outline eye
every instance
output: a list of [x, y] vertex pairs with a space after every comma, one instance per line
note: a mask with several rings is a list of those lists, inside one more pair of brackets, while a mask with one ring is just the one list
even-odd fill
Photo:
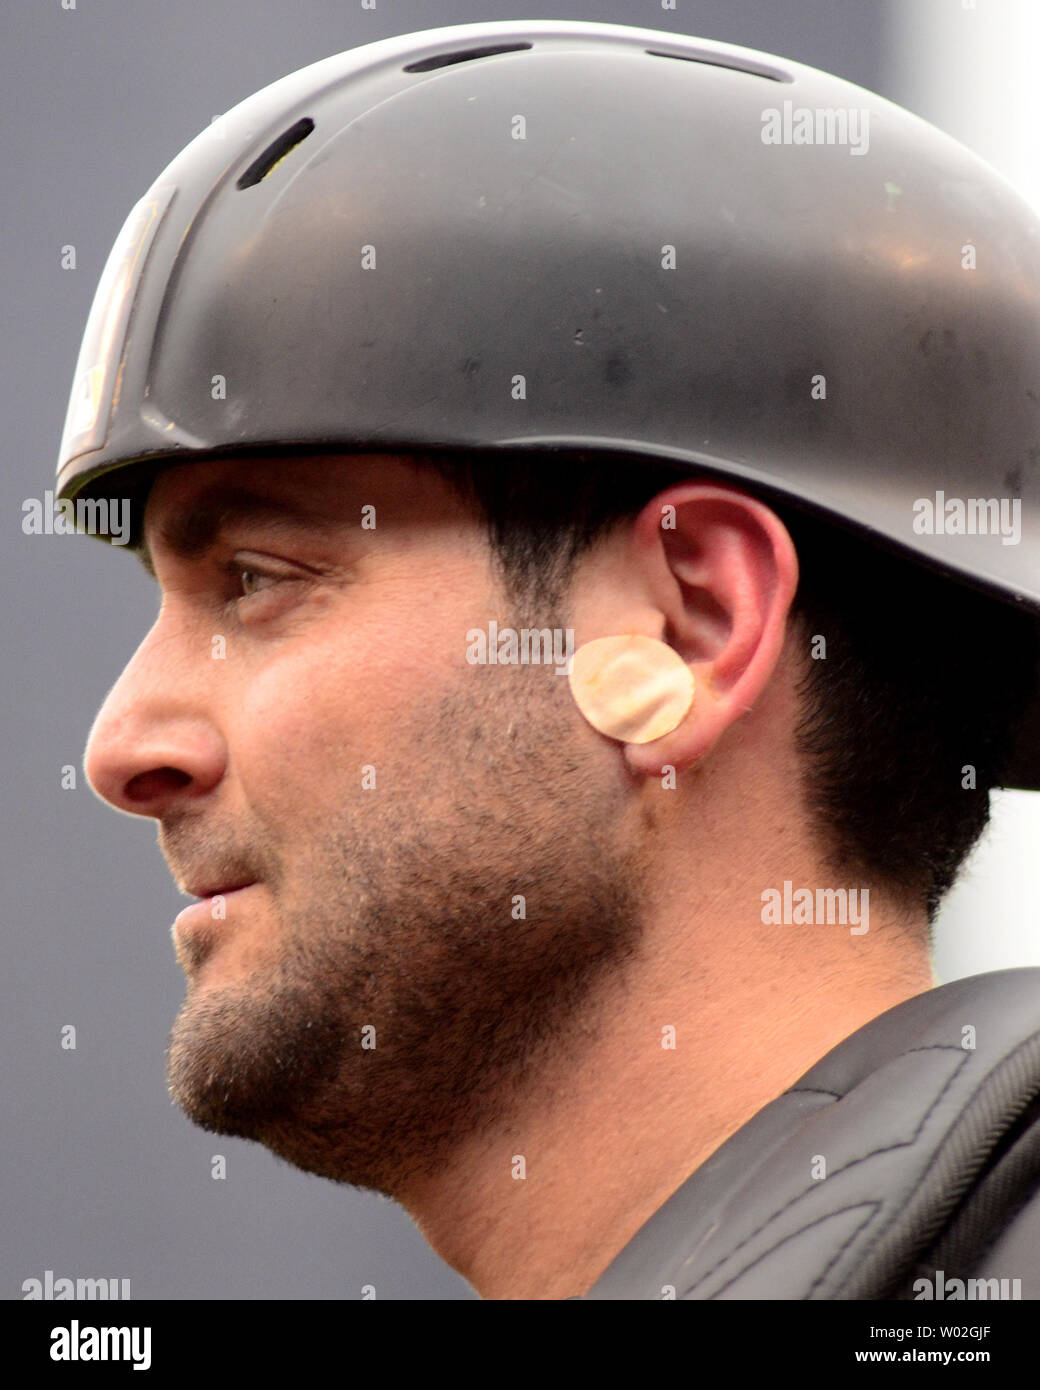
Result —
[[254, 593], [258, 592], [264, 581], [272, 584], [277, 582], [275, 577], [264, 573], [258, 570], [244, 566], [236, 566], [235, 570], [243, 591], [242, 597], [249, 597]]
[[276, 606], [281, 607], [281, 600], [296, 592], [299, 584], [306, 582], [300, 575], [259, 567], [255, 562], [248, 560], [233, 560], [221, 567], [232, 578], [234, 591], [229, 601], [229, 607], [241, 610], [252, 609], [255, 605], [266, 610], [269, 605], [263, 596], [270, 594], [271, 600]]

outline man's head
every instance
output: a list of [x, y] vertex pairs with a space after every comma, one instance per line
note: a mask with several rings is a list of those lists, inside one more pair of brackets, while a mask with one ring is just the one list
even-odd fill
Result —
[[[898, 936], [922, 948], [926, 921], [984, 823], [1007, 729], [1032, 677], [1032, 634], [1010, 605], [1040, 606], [1035, 394], [1040, 328], [1022, 281], [1040, 270], [1035, 214], [969, 152], [899, 108], [830, 75], [749, 50], [625, 26], [523, 21], [410, 34], [333, 57], [257, 92], [179, 154], [131, 213], [109, 259], [86, 329], [59, 457], [61, 501], [141, 497], [157, 467], [144, 528], [164, 597], [157, 621], [98, 716], [86, 762], [95, 789], [122, 809], [158, 819], [162, 848], [186, 890], [235, 889], [179, 918], [175, 940], [190, 986], [169, 1050], [172, 1093], [201, 1124], [256, 1137], [305, 1168], [400, 1194], [469, 1137], [496, 1132], [531, 1090], [569, 1096], [571, 1052], [626, 1062], [603, 1036], [670, 999], [683, 1018], [719, 1001], [750, 953], [767, 979], [775, 963], [759, 917], [760, 890], [796, 873], [871, 884]], [[694, 675], [695, 699], [682, 723], [655, 743], [622, 745], [586, 723], [558, 666], [504, 656], [495, 633], [558, 630], [563, 651], [600, 637], [639, 634], [670, 645]], [[871, 114], [869, 150], [776, 143], [776, 93], [817, 111]], [[1017, 540], [944, 528], [938, 489], [1022, 508]], [[919, 979], [871, 948], [857, 958], [875, 977], [857, 998], [864, 1011]], [[822, 966], [846, 987], [847, 954], [817, 933], [786, 964], [791, 978]], [[248, 487], [275, 507], [230, 510], [226, 487]], [[808, 1053], [842, 1024], [824, 1018], [798, 1035]], [[983, 582], [1006, 606], [970, 593], [953, 578]], [[931, 526], [917, 527], [917, 501], [935, 497]], [[980, 259], [963, 255], [966, 213]]]
[[[158, 619], [97, 715], [85, 763], [93, 787], [122, 810], [158, 819], [162, 851], [185, 891], [229, 890], [179, 919], [174, 938], [189, 990], [170, 1042], [172, 1096], [200, 1125], [260, 1140], [302, 1168], [398, 1195], [460, 1144], [488, 1131], [536, 1079], [596, 1034], [604, 1011], [660, 943], [647, 936], [675, 885], [719, 893], [720, 865], [741, 835], [765, 882], [782, 875], [785, 855], [806, 844], [844, 873], [879, 875], [911, 920], [985, 819], [986, 790], [962, 791], [958, 770], [968, 744], [985, 769], [995, 700], [1015, 701], [1012, 679], [978, 711], [986, 673], [951, 681], [963, 657], [943, 648], [951, 627], [927, 587], [902, 593], [902, 625], [893, 625], [888, 571], [833, 566], [791, 622], [799, 566], [787, 527], [760, 499], [717, 483], [575, 459], [568, 468], [369, 456], [202, 462], [161, 471], [149, 497], [145, 539], [163, 595]], [[589, 728], [553, 665], [467, 660], [472, 634], [497, 629], [571, 628], [576, 645], [611, 633], [636, 631], [671, 643], [696, 674], [697, 696], [681, 727], [656, 743], [626, 746]], [[904, 667], [918, 643], [942, 668]], [[834, 614], [863, 585], [859, 616]], [[827, 637], [827, 659], [813, 663], [808, 639]], [[904, 632], [908, 612], [930, 615], [926, 629]], [[682, 946], [695, 970], [701, 944], [694, 934]], [[907, 767], [924, 778], [906, 791]], [[835, 812], [833, 835], [818, 806]]]

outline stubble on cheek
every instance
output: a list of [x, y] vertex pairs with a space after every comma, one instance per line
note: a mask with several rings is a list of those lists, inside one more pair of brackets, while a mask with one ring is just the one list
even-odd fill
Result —
[[457, 1144], [501, 1121], [543, 1063], [588, 1036], [600, 986], [617, 978], [639, 948], [643, 880], [639, 864], [620, 846], [593, 772], [566, 754], [572, 714], [550, 672], [477, 673], [411, 716], [391, 757], [377, 769], [377, 791], [349, 791], [312, 826], [305, 864], [281, 903], [277, 962], [218, 989], [190, 994], [171, 1034], [168, 1071], [173, 1099], [202, 1127], [258, 1140], [306, 1171], [394, 1195], [415, 1175], [435, 1172]]

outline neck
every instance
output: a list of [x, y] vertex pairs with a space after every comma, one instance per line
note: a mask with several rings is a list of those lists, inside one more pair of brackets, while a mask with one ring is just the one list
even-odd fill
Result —
[[[655, 1211], [726, 1139], [846, 1037], [887, 1009], [932, 986], [924, 922], [870, 901], [869, 933], [852, 935], [848, 925], [761, 925], [713, 911], [690, 921], [688, 884], [682, 893], [660, 902], [644, 939], [652, 943], [621, 980], [611, 981], [582, 1021], [581, 1043], [555, 1051], [493, 1134], [465, 1141], [445, 1170], [396, 1194], [433, 1248], [487, 1299], [563, 1299], [586, 1291]], [[816, 874], [801, 882], [827, 881]]]

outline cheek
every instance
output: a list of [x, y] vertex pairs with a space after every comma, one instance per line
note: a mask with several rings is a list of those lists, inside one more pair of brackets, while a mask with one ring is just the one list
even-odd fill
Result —
[[465, 629], [456, 618], [433, 624], [423, 625], [355, 625], [349, 641], [342, 635], [348, 619], [310, 629], [254, 665], [240, 686], [228, 720], [228, 738], [239, 781], [249, 801], [274, 821], [319, 819], [361, 792], [365, 767], [374, 767], [379, 788], [398, 785], [402, 776], [414, 788], [417, 764], [425, 755], [414, 746], [412, 733], [424, 707], [432, 707], [447, 688], [466, 683]]

